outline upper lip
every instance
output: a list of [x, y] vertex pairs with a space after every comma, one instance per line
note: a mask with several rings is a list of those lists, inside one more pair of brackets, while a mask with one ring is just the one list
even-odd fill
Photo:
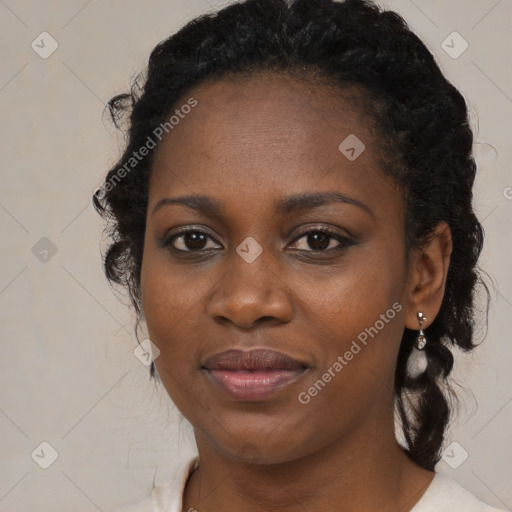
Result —
[[250, 370], [281, 369], [288, 370], [305, 368], [305, 365], [290, 357], [280, 352], [266, 349], [241, 350], [237, 349], [231, 349], [213, 355], [207, 358], [203, 366], [208, 369], [213, 370]]

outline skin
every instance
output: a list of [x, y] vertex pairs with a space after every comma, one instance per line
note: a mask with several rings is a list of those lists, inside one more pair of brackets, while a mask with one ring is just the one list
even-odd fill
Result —
[[[154, 362], [166, 391], [194, 428], [201, 463], [186, 485], [183, 510], [213, 511], [310, 510], [325, 511], [410, 510], [427, 488], [434, 474], [421, 468], [407, 458], [395, 440], [393, 426], [393, 383], [397, 353], [404, 327], [418, 330], [417, 311], [427, 316], [426, 328], [434, 320], [442, 301], [451, 250], [449, 227], [440, 223], [428, 245], [406, 257], [404, 241], [404, 201], [399, 187], [381, 171], [378, 138], [352, 101], [355, 93], [282, 76], [262, 74], [245, 79], [223, 79], [194, 88], [182, 103], [192, 96], [199, 104], [163, 139], [156, 153], [151, 181], [141, 280], [142, 307], [151, 339], [162, 352]], [[308, 369], [296, 382], [260, 402], [239, 402], [226, 397], [212, 385], [200, 366], [209, 355], [232, 348], [268, 348], [280, 351], [308, 365]], [[403, 309], [305, 406], [298, 401], [298, 393], [308, 390], [366, 328], [371, 326], [397, 302]], [[363, 203], [368, 209], [341, 201], [285, 214], [274, 212], [276, 202], [294, 194], [335, 191]], [[224, 207], [218, 216], [177, 204], [166, 204], [153, 211], [160, 200], [195, 194], [210, 196]], [[198, 257], [182, 237], [173, 240], [175, 250], [161, 241], [186, 228], [210, 233]], [[350, 239], [354, 245], [342, 246], [335, 238], [328, 238], [323, 251], [313, 251], [306, 234], [321, 226]], [[349, 134], [355, 134], [367, 147], [352, 163], [337, 148]], [[241, 258], [235, 249], [250, 235], [264, 250], [252, 264]]]

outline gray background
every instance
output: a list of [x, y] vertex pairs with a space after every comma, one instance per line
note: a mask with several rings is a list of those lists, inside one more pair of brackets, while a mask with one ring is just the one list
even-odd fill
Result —
[[[126, 89], [131, 75], [142, 69], [152, 48], [191, 18], [222, 4], [211, 0], [108, 0], [50, 0], [46, 1], [0, 0], [0, 39], [2, 62], [0, 73], [1, 148], [0, 233], [2, 244], [0, 271], [1, 356], [0, 365], [0, 511], [111, 511], [148, 496], [154, 478], [157, 485], [168, 479], [176, 465], [194, 450], [189, 425], [180, 419], [165, 393], [149, 381], [149, 370], [132, 354], [136, 346], [131, 313], [113, 294], [103, 277], [99, 252], [102, 224], [91, 205], [90, 197], [106, 170], [116, 161], [122, 142], [114, 130], [101, 122], [104, 105], [111, 96]], [[436, 56], [443, 70], [468, 99], [476, 135], [475, 154], [479, 168], [474, 204], [488, 236], [482, 264], [494, 281], [488, 336], [473, 356], [459, 357], [455, 378], [464, 387], [459, 416], [450, 430], [445, 457], [437, 467], [492, 505], [512, 510], [512, 394], [510, 320], [512, 316], [512, 278], [510, 273], [512, 196], [511, 152], [512, 70], [510, 35], [512, 27], [512, 0], [387, 0], [380, 3], [401, 13]], [[456, 30], [470, 45], [459, 58], [451, 58], [441, 44]], [[60, 45], [46, 60], [30, 47], [33, 40], [42, 54], [52, 48], [44, 30]], [[59, 456], [47, 470], [38, 465], [52, 454], [41, 442], [48, 442]], [[448, 38], [452, 53], [462, 48], [457, 40]]]

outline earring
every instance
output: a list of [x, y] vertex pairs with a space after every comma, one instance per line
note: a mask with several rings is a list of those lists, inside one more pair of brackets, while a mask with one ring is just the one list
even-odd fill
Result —
[[419, 326], [419, 333], [416, 339], [416, 346], [417, 350], [424, 350], [425, 347], [427, 343], [427, 340], [422, 328], [424, 323], [428, 320], [427, 319], [421, 312], [418, 312], [417, 315]]
[[424, 349], [427, 343], [427, 340], [422, 328], [427, 319], [420, 311], [417, 315], [419, 326], [419, 333], [415, 341], [414, 347], [417, 349], [411, 351], [407, 364], [407, 372], [411, 378], [417, 378], [426, 371], [428, 364], [426, 353]]

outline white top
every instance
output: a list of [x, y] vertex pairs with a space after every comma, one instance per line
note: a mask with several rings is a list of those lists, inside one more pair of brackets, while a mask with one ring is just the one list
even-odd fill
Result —
[[[437, 472], [426, 491], [410, 512], [504, 512], [483, 503], [452, 479]], [[118, 511], [119, 512], [182, 512], [182, 502], [183, 492], [189, 476], [199, 463], [196, 455], [179, 468], [174, 478], [166, 483], [153, 488], [151, 496], [136, 504]]]

